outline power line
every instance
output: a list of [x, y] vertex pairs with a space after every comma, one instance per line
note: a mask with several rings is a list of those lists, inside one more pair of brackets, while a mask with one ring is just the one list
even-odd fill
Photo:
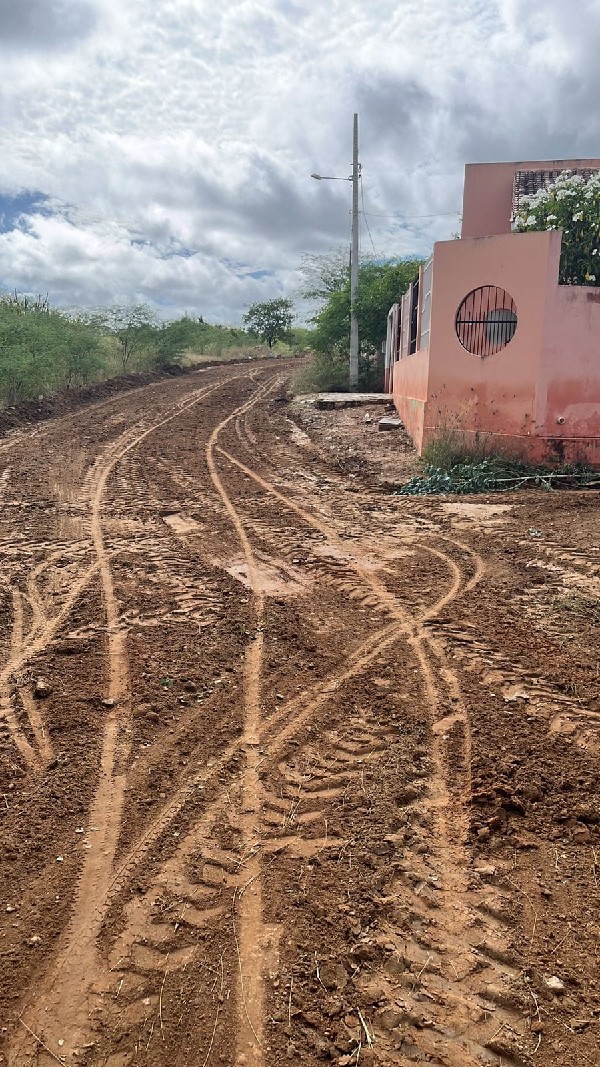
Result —
[[399, 221], [426, 218], [434, 218], [452, 216], [458, 216], [462, 213], [459, 211], [453, 211], [441, 213], [424, 214], [409, 216], [398, 214], [383, 214], [368, 212], [367, 214], [363, 209], [363, 214], [368, 215], [371, 217], [388, 218], [393, 218]]
[[365, 212], [364, 199], [364, 188], [361, 174], [360, 181], [361, 198], [362, 208], [362, 212], [367, 230], [371, 243], [375, 257], [377, 257], [377, 255], [372, 236], [367, 219], [367, 213]]

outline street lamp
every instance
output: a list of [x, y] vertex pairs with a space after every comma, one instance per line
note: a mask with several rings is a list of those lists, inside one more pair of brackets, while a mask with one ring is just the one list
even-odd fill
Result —
[[350, 388], [358, 388], [358, 362], [359, 340], [357, 312], [358, 286], [358, 185], [360, 173], [360, 166], [358, 160], [358, 116], [355, 112], [353, 126], [353, 164], [352, 175], [347, 178], [321, 175], [314, 173], [310, 176], [316, 180], [340, 180], [352, 182], [352, 217], [350, 271], [350, 345], [349, 378]]

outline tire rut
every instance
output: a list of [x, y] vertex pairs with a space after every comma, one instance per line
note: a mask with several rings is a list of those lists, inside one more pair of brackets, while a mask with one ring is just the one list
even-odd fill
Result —
[[[251, 456], [259, 440], [247, 417], [280, 383], [277, 376], [257, 385], [251, 397], [218, 423], [208, 438], [204, 461], [215, 492], [208, 505], [210, 515], [230, 522], [244, 559], [243, 579], [251, 594], [253, 620], [244, 658], [242, 734], [224, 746], [212, 764], [188, 775], [122, 858], [115, 858], [127, 780], [127, 722], [132, 711], [125, 631], [140, 621], [134, 612], [119, 611], [110, 567], [112, 555], [127, 546], [127, 523], [137, 524], [136, 552], [164, 568], [180, 568], [181, 557], [169, 544], [193, 545], [196, 527], [174, 499], [174, 512], [165, 511], [164, 488], [152, 481], [132, 452], [147, 436], [188, 410], [218, 386], [176, 403], [166, 418], [138, 422], [109, 445], [84, 483], [92, 504], [90, 574], [100, 578], [106, 619], [109, 685], [100, 779], [89, 823], [101, 825], [101, 847], [83, 865], [71, 925], [35, 1006], [31, 1002], [22, 1015], [24, 1034], [13, 1046], [10, 1067], [75, 1062], [73, 1048], [90, 1050], [91, 1062], [123, 1067], [138, 1061], [163, 1031], [163, 999], [175, 978], [204, 965], [214, 971], [212, 1022], [201, 1034], [200, 1063], [208, 1064], [220, 1049], [222, 1023], [235, 1018], [235, 1064], [270, 1064], [267, 1007], [270, 980], [278, 971], [282, 926], [267, 919], [263, 894], [268, 871], [284, 858], [335, 863], [349, 845], [338, 817], [348, 796], [365, 790], [365, 779], [399, 740], [384, 719], [366, 710], [340, 714], [348, 686], [402, 649], [420, 684], [419, 707], [430, 731], [430, 775], [403, 799], [403, 813], [412, 831], [389, 842], [397, 856], [385, 901], [386, 961], [356, 970], [356, 985], [375, 1040], [373, 1062], [392, 1065], [414, 1060], [456, 1067], [528, 1063], [527, 997], [507, 915], [510, 889], [488, 871], [470, 867], [467, 841], [471, 778], [470, 720], [439, 617], [446, 607], [472, 591], [483, 574], [483, 561], [467, 546], [436, 531], [402, 535], [376, 567], [361, 542], [360, 523], [351, 541], [344, 535], [351, 509], [332, 520], [315, 501], [300, 506], [283, 480], [282, 491], [218, 442], [228, 434]], [[311, 582], [327, 585], [337, 600], [361, 611], [364, 629], [352, 635], [345, 657], [300, 694], [266, 708], [268, 630], [266, 568], [290, 577], [306, 569], [298, 545], [307, 540]], [[442, 568], [444, 586], [410, 607], [394, 593], [407, 555]], [[28, 583], [32, 643], [54, 632], [36, 584], [41, 571]], [[145, 508], [150, 516], [160, 509], [171, 539], [158, 549], [152, 531], [140, 534], [137, 516]], [[122, 924], [104, 956], [97, 943], [108, 907], [123, 904]], [[169, 475], [191, 503], [203, 487], [196, 478], [161, 461], [162, 481]], [[119, 527], [101, 514], [106, 484], [118, 464]], [[393, 1008], [372, 1009], [368, 986], [376, 979]], [[263, 494], [264, 516], [259, 518], [243, 487], [250, 484]], [[44, 725], [29, 714], [30, 731], [40, 760]], [[92, 1051], [107, 1027], [120, 1051]], [[202, 951], [217, 930], [223, 947], [220, 959]], [[185, 610], [193, 603], [192, 590], [178, 579]], [[132, 894], [130, 886], [144, 866], [144, 887]], [[183, 830], [173, 830], [176, 818], [187, 813]], [[66, 1032], [68, 1052], [58, 1042]], [[269, 524], [269, 507], [278, 519]]]
[[[414, 620], [386, 589], [381, 580], [357, 561], [350, 559], [350, 568], [361, 581], [358, 589], [353, 581], [342, 579], [344, 590], [362, 598], [366, 606], [373, 607], [372, 598], [399, 621], [399, 626], [419, 664], [425, 696], [430, 707], [434, 771], [422, 813], [427, 824], [437, 829], [430, 850], [436, 858], [436, 869], [445, 871], [445, 884], [439, 887], [439, 874], [431, 875], [439, 893], [435, 905], [437, 943], [444, 954], [453, 952], [458, 942], [469, 964], [454, 989], [447, 977], [447, 995], [438, 991], [438, 1012], [431, 1011], [426, 1028], [415, 1015], [413, 1043], [419, 1057], [438, 1057], [437, 1062], [458, 1067], [464, 1063], [498, 1064], [507, 1059], [518, 1064], [527, 1062], [526, 1031], [518, 1009], [500, 1016], [497, 1006], [492, 1009], [501, 1025], [494, 1030], [477, 1025], [477, 1014], [485, 1021], [491, 1010], [481, 998], [481, 988], [474, 980], [484, 961], [490, 972], [499, 972], [495, 979], [508, 986], [518, 972], [518, 961], [511, 967], [504, 931], [494, 939], [489, 912], [477, 911], [478, 933], [477, 945], [473, 947], [465, 934], [473, 923], [474, 908], [465, 905], [467, 858], [468, 803], [470, 799], [471, 740], [469, 719], [455, 672], [448, 666], [442, 645], [426, 626], [461, 593], [473, 589], [483, 573], [483, 562], [478, 555], [467, 549], [474, 565], [472, 575], [467, 579], [461, 567], [447, 553], [428, 545], [419, 546], [446, 564], [453, 577], [448, 592]], [[263, 478], [223, 449], [222, 456], [319, 532], [343, 552], [345, 547], [332, 529], [288, 499]], [[392, 1057], [392, 1047], [381, 1030], [378, 1034], [380, 1048], [386, 1048], [386, 1063], [402, 1061]], [[446, 694], [452, 708], [451, 715], [443, 713], [441, 694]], [[421, 885], [423, 873], [415, 863], [411, 878]], [[415, 944], [415, 961], [423, 964], [422, 948]], [[505, 990], [504, 999], [519, 1004], [517, 995]], [[464, 552], [465, 546], [449, 538], [448, 543]], [[411, 1023], [410, 1009], [404, 1019]], [[401, 893], [401, 883], [394, 888]], [[364, 597], [365, 586], [370, 594]]]
[[25, 1034], [13, 1044], [9, 1063], [15, 1067], [31, 1063], [37, 1055], [38, 1034], [47, 1050], [42, 1056], [65, 1061], [51, 1046], [58, 1049], [64, 1032], [69, 1033], [69, 1046], [77, 1048], [85, 1042], [88, 1026], [89, 986], [102, 972], [97, 945], [106, 898], [113, 879], [113, 862], [120, 830], [126, 781], [124, 770], [127, 753], [126, 729], [131, 710], [126, 648], [102, 527], [102, 504], [108, 478], [121, 459], [147, 437], [204, 399], [219, 387], [220, 383], [196, 391], [193, 395], [175, 403], [169, 413], [157, 420], [142, 420], [119, 436], [98, 458], [84, 480], [83, 491], [91, 505], [90, 538], [95, 558], [90, 568], [72, 587], [58, 615], [39, 629], [35, 638], [5, 670], [0, 679], [3, 684], [25, 661], [43, 649], [64, 621], [93, 574], [99, 573], [102, 589], [108, 642], [107, 657], [107, 714], [102, 737], [98, 785], [90, 813], [90, 825], [94, 830], [94, 838], [88, 833], [82, 841], [85, 852], [74, 901], [72, 917], [61, 949], [36, 997], [36, 1004], [25, 1009], [20, 1018]]

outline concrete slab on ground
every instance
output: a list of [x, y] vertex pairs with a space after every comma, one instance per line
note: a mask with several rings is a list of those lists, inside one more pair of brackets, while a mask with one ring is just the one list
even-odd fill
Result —
[[390, 431], [404, 429], [404, 424], [400, 419], [394, 416], [385, 416], [378, 420], [378, 429], [381, 431]]
[[335, 409], [376, 404], [388, 405], [393, 403], [391, 395], [384, 393], [320, 393], [318, 394], [307, 394], [296, 397], [296, 402], [314, 406], [321, 410], [328, 409]]

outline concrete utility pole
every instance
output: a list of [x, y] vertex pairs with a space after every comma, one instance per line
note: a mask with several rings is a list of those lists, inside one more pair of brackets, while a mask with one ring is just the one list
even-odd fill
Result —
[[350, 273], [350, 341], [349, 380], [350, 388], [355, 390], [358, 386], [358, 369], [359, 335], [357, 312], [359, 267], [358, 195], [359, 189], [360, 167], [358, 159], [358, 114], [355, 112], [353, 124], [353, 158], [352, 181], [352, 219]]

